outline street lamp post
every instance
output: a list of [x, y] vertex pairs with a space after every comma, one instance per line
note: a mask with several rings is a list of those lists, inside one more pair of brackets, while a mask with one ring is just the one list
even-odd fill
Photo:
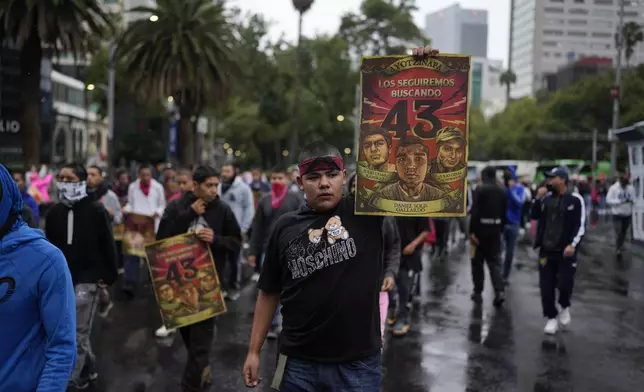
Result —
[[298, 140], [300, 124], [301, 96], [301, 45], [303, 16], [311, 7], [314, 1], [315, 0], [293, 0], [293, 4], [295, 8], [299, 13], [298, 28], [298, 34], [296, 52], [296, 74], [295, 87], [294, 118], [294, 127], [291, 139], [291, 147], [290, 149], [293, 154], [291, 154], [291, 162], [296, 163], [297, 155], [295, 152], [299, 150], [298, 147], [299, 140]]
[[611, 165], [610, 172], [612, 178], [617, 174], [617, 142], [614, 138], [614, 133], [619, 127], [619, 126], [621, 91], [621, 70], [623, 46], [623, 34], [624, 16], [625, 0], [620, 0], [619, 23], [618, 22], [616, 41], [617, 56], [616, 61], [615, 87], [613, 106], [612, 130], [613, 138], [611, 142]]
[[114, 41], [109, 44], [108, 75], [107, 107], [108, 123], [108, 162], [107, 160], [109, 174], [114, 175], [113, 169], [114, 167], [113, 163], [114, 155], [114, 122], [115, 100], [115, 59], [116, 45]]

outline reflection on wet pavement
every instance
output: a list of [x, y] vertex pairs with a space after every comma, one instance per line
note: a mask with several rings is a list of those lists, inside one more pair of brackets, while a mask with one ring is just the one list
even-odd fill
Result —
[[[598, 228], [587, 236], [581, 256], [573, 299], [571, 329], [554, 337], [544, 337], [538, 288], [536, 254], [525, 245], [518, 249], [505, 306], [497, 310], [492, 305], [492, 293], [487, 283], [483, 305], [474, 305], [469, 298], [471, 288], [468, 252], [464, 244], [457, 245], [446, 260], [426, 260], [421, 282], [422, 300], [413, 308], [410, 333], [404, 338], [388, 338], [383, 357], [384, 377], [383, 392], [457, 392], [550, 391], [613, 392], [642, 390], [644, 376], [644, 261], [626, 256], [621, 261], [612, 258], [611, 237], [604, 238]], [[156, 339], [153, 333], [160, 321], [154, 298], [150, 294], [130, 301], [119, 300], [107, 320], [97, 322], [94, 336], [101, 374], [95, 390], [109, 392], [149, 391], [156, 392], [177, 392], [185, 358], [185, 352], [180, 339]], [[240, 299], [229, 306], [229, 313], [219, 319], [212, 357], [214, 384], [211, 391], [222, 392], [245, 391], [240, 374], [246, 352], [253, 312], [255, 289], [248, 285]], [[268, 341], [263, 352], [261, 371], [263, 379], [261, 391], [268, 391], [276, 356], [276, 342]]]

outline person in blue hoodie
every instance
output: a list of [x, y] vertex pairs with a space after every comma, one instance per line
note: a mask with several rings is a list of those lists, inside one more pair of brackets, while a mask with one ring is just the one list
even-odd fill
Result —
[[75, 301], [71, 276], [65, 259], [61, 251], [49, 243], [40, 231], [28, 227], [21, 217], [23, 202], [19, 189], [6, 168], [0, 164], [0, 320], [11, 320], [0, 324], [0, 391], [23, 392], [62, 392], [66, 390], [76, 357], [75, 322]]
[[514, 168], [509, 168], [504, 175], [504, 181], [506, 186], [507, 198], [507, 203], [506, 222], [503, 233], [503, 239], [505, 247], [505, 255], [503, 269], [503, 279], [507, 285], [511, 270], [517, 241], [520, 229], [521, 218], [527, 195], [523, 186], [517, 182], [516, 172]]

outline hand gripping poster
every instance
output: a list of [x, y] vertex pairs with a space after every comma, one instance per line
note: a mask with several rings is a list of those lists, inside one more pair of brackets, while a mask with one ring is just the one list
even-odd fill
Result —
[[361, 102], [360, 125], [357, 143], [358, 150], [356, 215], [376, 215], [430, 217], [464, 216], [466, 212], [466, 185], [467, 180], [469, 89], [470, 56], [442, 54], [434, 57], [419, 58], [408, 56], [364, 57], [361, 66]]
[[164, 324], [168, 328], [180, 328], [222, 314], [227, 311], [219, 279], [209, 247], [194, 234], [190, 233], [165, 239], [145, 246], [147, 261], [156, 296], [161, 312]]
[[149, 216], [134, 214], [126, 214], [124, 217], [124, 231], [122, 237], [122, 248], [123, 254], [141, 257], [145, 257], [145, 245], [155, 241], [155, 225], [154, 218]]

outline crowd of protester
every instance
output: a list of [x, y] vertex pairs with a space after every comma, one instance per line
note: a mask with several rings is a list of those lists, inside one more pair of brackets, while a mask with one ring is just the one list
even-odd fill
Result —
[[[571, 179], [564, 168], [555, 168], [544, 183], [533, 186], [508, 169], [500, 180], [494, 168], [486, 168], [466, 192], [466, 218], [394, 218], [358, 217], [354, 215], [355, 173], [345, 178], [339, 152], [322, 142], [303, 150], [299, 167], [254, 168], [242, 173], [234, 162], [227, 162], [218, 169], [207, 166], [180, 168], [141, 164], [133, 171], [118, 169], [112, 179], [97, 166], [63, 165], [59, 170], [22, 173], [0, 169], [0, 215], [2, 248], [16, 250], [0, 257], [28, 260], [18, 266], [18, 273], [33, 277], [15, 292], [28, 311], [6, 332], [9, 341], [40, 342], [11, 347], [15, 359], [5, 358], [11, 365], [0, 366], [0, 384], [10, 389], [15, 385], [32, 385], [34, 390], [59, 391], [58, 384], [83, 390], [98, 378], [97, 360], [91, 346], [91, 332], [95, 316], [106, 317], [114, 306], [108, 287], [117, 286], [128, 298], [150, 294], [142, 284], [144, 262], [138, 257], [123, 254], [120, 243], [114, 241], [112, 227], [121, 223], [129, 212], [154, 217], [157, 240], [192, 231], [211, 247], [226, 300], [235, 301], [246, 278], [260, 288], [249, 352], [243, 372], [247, 386], [257, 385], [257, 353], [265, 338], [283, 337], [280, 353], [314, 373], [318, 361], [340, 361], [334, 371], [337, 377], [345, 370], [342, 360], [363, 353], [367, 366], [376, 366], [381, 354], [370, 349], [384, 344], [387, 329], [395, 336], [405, 336], [410, 328], [410, 308], [419, 295], [423, 256], [443, 260], [456, 242], [471, 244], [472, 301], [483, 302], [484, 264], [489, 270], [495, 295], [492, 304], [502, 307], [513, 266], [514, 250], [520, 238], [533, 238], [539, 247], [541, 299], [548, 335], [571, 323], [570, 306], [578, 246], [583, 236], [589, 211], [598, 214], [603, 203], [610, 208], [615, 221], [616, 251], [620, 255], [629, 231], [634, 193], [626, 175], [607, 188], [605, 200], [597, 199], [598, 187], [587, 188], [595, 182]], [[379, 286], [367, 288], [354, 298], [362, 312], [374, 307], [380, 316], [374, 328], [366, 314], [356, 314], [356, 307], [343, 304], [352, 314], [337, 314], [337, 298], [324, 287], [310, 287], [282, 269], [280, 259], [298, 240], [301, 228], [312, 223], [335, 219], [359, 249], [370, 249], [350, 257], [382, 259], [380, 267], [370, 271], [359, 270], [325, 276], [338, 293], [353, 289], [342, 286], [375, 272]], [[184, 392], [201, 391], [212, 381], [208, 363], [213, 336], [213, 318], [178, 330], [189, 354], [182, 382]], [[312, 307], [324, 310], [313, 314], [300, 306], [297, 297], [319, 295], [331, 302]], [[41, 369], [39, 378], [29, 379], [12, 371], [21, 365]], [[282, 370], [282, 383], [298, 383], [287, 367]], [[178, 331], [160, 326], [155, 335], [164, 338]], [[335, 325], [342, 318], [356, 321], [351, 330]], [[556, 214], [561, 202], [573, 213]], [[245, 265], [253, 268], [252, 276], [241, 273]], [[379, 343], [374, 343], [370, 330], [376, 328]], [[559, 309], [555, 305], [555, 287], [559, 292]], [[310, 242], [316, 240], [310, 230], [305, 235]], [[314, 325], [329, 325], [316, 333]], [[40, 356], [22, 355], [28, 349]], [[373, 288], [376, 302], [368, 299]], [[320, 340], [335, 344], [319, 346]], [[331, 336], [346, 335], [346, 341]], [[367, 385], [376, 379], [361, 379]], [[329, 196], [319, 197], [320, 188]]]

